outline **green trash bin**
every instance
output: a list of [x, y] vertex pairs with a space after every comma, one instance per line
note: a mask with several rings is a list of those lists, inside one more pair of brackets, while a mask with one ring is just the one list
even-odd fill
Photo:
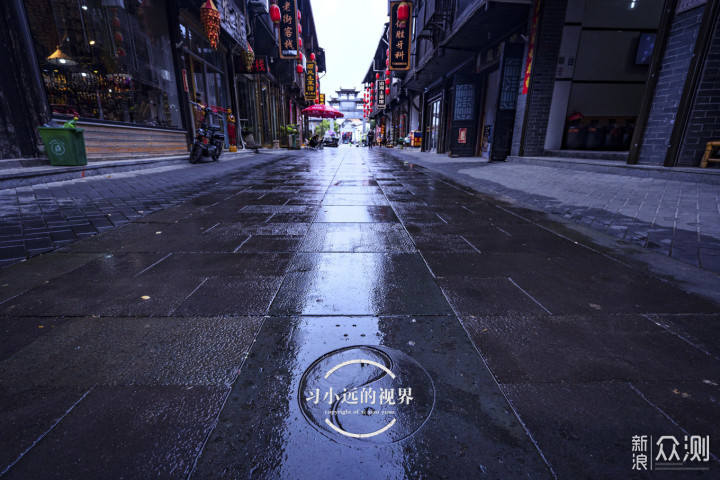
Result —
[[87, 164], [87, 159], [83, 133], [83, 129], [73, 128], [38, 127], [39, 132], [41, 137], [51, 164], [55, 166], [78, 166]]

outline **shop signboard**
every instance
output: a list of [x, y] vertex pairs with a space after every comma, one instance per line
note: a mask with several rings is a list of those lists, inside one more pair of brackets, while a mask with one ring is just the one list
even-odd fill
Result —
[[297, 0], [279, 0], [278, 7], [280, 8], [281, 16], [279, 24], [279, 41], [280, 57], [284, 59], [295, 59], [298, 55], [299, 34], [298, 29]]
[[246, 20], [244, 15], [236, 3], [238, 0], [221, 0], [217, 6], [221, 14], [221, 28], [241, 46], [244, 50], [248, 50], [246, 27]]
[[269, 73], [268, 68], [268, 56], [255, 56], [249, 68], [245, 62], [236, 61], [235, 64], [236, 73], [241, 74], [245, 74], [260, 75]]
[[463, 144], [467, 143], [467, 128], [459, 128], [458, 142], [459, 144]]
[[386, 97], [385, 92], [386, 86], [385, 88], [386, 83], [384, 79], [376, 80], [377, 88], [377, 102], [376, 109], [386, 109]]
[[325, 94], [319, 94], [319, 103], [321, 104], [325, 104]]
[[308, 100], [316, 98], [318, 92], [317, 89], [317, 76], [316, 63], [313, 61], [307, 61], [306, 65], [305, 86], [305, 96]]
[[[390, 2], [390, 17], [389, 40], [389, 62], [388, 66], [389, 70], [407, 71], [410, 67], [410, 59], [411, 55], [410, 48], [412, 36], [411, 33], [411, 26], [412, 10], [413, 6], [412, 2], [400, 2]], [[401, 3], [405, 3], [408, 5], [409, 19], [401, 22], [398, 18], [398, 8]]]

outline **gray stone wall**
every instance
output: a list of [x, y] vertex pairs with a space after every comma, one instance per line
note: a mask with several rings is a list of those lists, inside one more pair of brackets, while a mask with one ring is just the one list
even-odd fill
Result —
[[[680, 166], [698, 166], [706, 148], [706, 142], [720, 140], [720, 16], [716, 19], [713, 32], [694, 101], [689, 118], [683, 143], [677, 163]], [[704, 10], [700, 8], [696, 10]]]
[[678, 14], [673, 18], [661, 67], [658, 76], [658, 80], [647, 124], [638, 158], [638, 164], [664, 164], [670, 138], [696, 40], [705, 6]]

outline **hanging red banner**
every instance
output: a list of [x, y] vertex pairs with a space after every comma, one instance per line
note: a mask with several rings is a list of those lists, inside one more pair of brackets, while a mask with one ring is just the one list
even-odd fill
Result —
[[540, 0], [535, 0], [535, 5], [531, 27], [526, 62], [526, 66], [523, 83], [522, 92], [523, 95], [527, 94], [529, 90], [530, 78], [534, 58], [538, 29], [540, 5]]

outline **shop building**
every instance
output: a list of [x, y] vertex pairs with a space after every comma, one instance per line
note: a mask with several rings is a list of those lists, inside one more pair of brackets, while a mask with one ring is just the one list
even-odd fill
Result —
[[[718, 80], [718, 2], [699, 0], [520, 0], [506, 1], [420, 0], [412, 4], [412, 60], [409, 72], [392, 72], [384, 108], [375, 103], [369, 115], [394, 138], [405, 133], [402, 129], [422, 134], [422, 151], [504, 160], [509, 156], [567, 156], [601, 158], [629, 163], [658, 164], [668, 166], [699, 166], [707, 142], [720, 140], [720, 84]], [[364, 82], [376, 93], [375, 77], [384, 78], [388, 40], [386, 28]]]
[[[77, 116], [84, 135], [89, 159], [186, 153], [202, 116], [197, 106], [210, 106], [218, 115], [211, 122], [222, 125], [228, 146], [227, 111], [231, 110], [239, 122], [236, 135], [252, 132], [263, 146], [274, 147], [274, 141], [283, 138], [279, 128], [288, 123], [299, 123], [298, 108], [307, 101], [300, 95], [303, 75], [295, 71], [296, 61], [278, 59], [278, 32], [269, 17], [268, 0], [219, 0], [215, 3], [207, 0], [11, 0], [0, 5], [0, 59], [13, 66], [12, 75], [4, 76], [0, 84], [0, 153], [3, 159], [43, 155], [37, 127], [54, 120], [62, 122]], [[305, 51], [318, 49], [310, 1], [298, 0], [298, 11], [307, 13], [304, 24]], [[201, 11], [213, 9], [219, 22], [214, 26]], [[264, 70], [255, 69], [261, 62]]]

